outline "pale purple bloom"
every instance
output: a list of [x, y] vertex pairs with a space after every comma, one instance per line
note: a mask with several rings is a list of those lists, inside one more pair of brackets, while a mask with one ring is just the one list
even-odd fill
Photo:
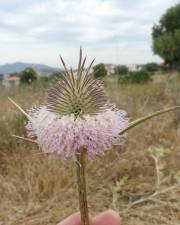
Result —
[[121, 110], [117, 110], [116, 108], [111, 106], [107, 106], [105, 110], [101, 112], [96, 115], [84, 115], [84, 118], [78, 118], [74, 121], [74, 116], [63, 116], [61, 117], [54, 113], [50, 111], [45, 105], [36, 109], [32, 109], [29, 113], [31, 118], [26, 126], [28, 131], [29, 136], [36, 137], [38, 143], [42, 149], [43, 152], [51, 154], [57, 156], [62, 156], [68, 158], [75, 158], [77, 152], [83, 145], [87, 150], [88, 156], [91, 158], [98, 154], [102, 154], [106, 151], [112, 148], [113, 144], [123, 144], [126, 135], [119, 135], [120, 131], [128, 126], [128, 119], [125, 111]]
[[37, 139], [37, 142], [42, 149], [43, 152], [57, 156], [63, 156], [67, 158], [75, 158], [77, 154], [82, 148], [87, 151], [88, 156], [91, 157], [98, 154], [103, 154], [106, 150], [111, 149], [114, 144], [123, 144], [126, 134], [120, 135], [121, 131], [128, 126], [128, 119], [125, 111], [116, 109], [113, 105], [108, 105], [104, 88], [100, 80], [94, 79], [93, 75], [89, 72], [92, 65], [92, 62], [86, 70], [84, 67], [86, 59], [82, 60], [82, 53], [80, 49], [80, 55], [77, 73], [75, 73], [71, 70], [68, 70], [62, 58], [62, 62], [65, 70], [63, 75], [59, 76], [59, 77], [50, 89], [48, 93], [48, 100], [46, 105], [38, 108], [30, 109], [28, 118], [29, 120], [27, 125], [28, 135]]

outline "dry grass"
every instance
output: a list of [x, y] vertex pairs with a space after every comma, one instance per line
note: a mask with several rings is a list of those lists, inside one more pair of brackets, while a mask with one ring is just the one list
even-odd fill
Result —
[[[171, 113], [158, 118], [154, 119], [146, 124], [129, 132], [129, 137], [127, 142], [122, 150], [117, 146], [106, 155], [88, 163], [88, 194], [90, 211], [94, 214], [106, 209], [112, 208], [120, 212], [123, 218], [123, 224], [131, 225], [135, 224], [142, 225], [150, 224], [167, 225], [175, 225], [180, 224], [180, 188], [178, 187], [164, 193], [160, 193], [153, 199], [146, 199], [148, 196], [153, 194], [156, 190], [157, 172], [156, 174], [155, 162], [147, 150], [151, 147], [151, 149], [169, 149], [168, 153], [160, 156], [159, 175], [162, 182], [158, 190], [163, 190], [177, 184], [177, 172], [180, 171], [180, 133], [178, 127], [180, 117], [178, 113], [175, 114]], [[25, 135], [24, 124], [25, 119], [8, 101], [6, 96], [10, 96], [18, 102], [22, 107], [26, 108], [38, 104], [45, 99], [45, 91], [37, 86], [32, 87], [23, 87], [11, 92], [1, 89], [0, 94], [0, 173], [0, 225], [54, 225], [59, 221], [71, 213], [78, 210], [77, 190], [75, 182], [74, 163], [69, 161], [63, 162], [49, 159], [45, 156], [41, 154], [38, 148], [35, 144], [13, 139], [10, 135], [14, 133], [21, 135]], [[180, 97], [179, 91], [180, 81], [177, 77], [171, 82], [167, 78], [166, 82], [159, 82], [142, 85], [118, 86], [115, 79], [108, 78], [105, 82], [106, 88], [110, 99], [116, 102], [118, 106], [127, 109], [130, 116], [133, 119], [159, 109], [165, 108], [177, 102]], [[131, 203], [143, 198], [146, 200], [141, 203], [132, 206]]]

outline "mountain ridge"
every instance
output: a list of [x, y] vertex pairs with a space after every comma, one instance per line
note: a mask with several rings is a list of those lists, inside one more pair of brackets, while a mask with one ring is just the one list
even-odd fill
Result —
[[8, 63], [1, 65], [0, 66], [0, 73], [1, 75], [5, 74], [14, 73], [19, 73], [25, 69], [29, 67], [36, 69], [40, 74], [41, 75], [46, 75], [44, 76], [48, 75], [48, 74], [62, 69], [58, 68], [60, 69], [53, 67], [43, 64], [33, 63], [19, 62], [15, 62], [13, 63]]

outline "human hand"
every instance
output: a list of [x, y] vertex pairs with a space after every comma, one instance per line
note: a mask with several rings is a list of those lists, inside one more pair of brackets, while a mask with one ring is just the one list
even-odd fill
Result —
[[[98, 215], [93, 218], [90, 218], [90, 224], [93, 225], [121, 225], [121, 219], [118, 213], [112, 210], [108, 210]], [[80, 213], [74, 213], [67, 218], [61, 222], [56, 225], [81, 225]]]

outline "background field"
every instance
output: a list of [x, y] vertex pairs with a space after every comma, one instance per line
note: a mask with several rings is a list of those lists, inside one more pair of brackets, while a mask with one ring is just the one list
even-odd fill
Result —
[[[170, 113], [154, 119], [143, 125], [129, 132], [128, 140], [122, 150], [116, 146], [104, 156], [97, 158], [93, 161], [88, 162], [88, 197], [91, 214], [95, 214], [109, 208], [117, 210], [123, 218], [123, 224], [128, 225], [132, 225], [136, 224], [141, 225], [149, 224], [168, 225], [176, 225], [180, 224], [180, 189], [178, 186], [178, 171], [180, 171], [180, 111], [178, 112]], [[12, 137], [11, 134], [25, 136], [25, 128], [24, 130], [25, 118], [21, 114], [7, 99], [8, 95], [12, 98], [25, 109], [37, 105], [42, 104], [46, 98], [45, 89], [41, 83], [31, 86], [26, 86], [10, 91], [0, 88], [0, 225], [48, 225], [55, 224], [70, 214], [78, 210], [78, 202], [76, 185], [75, 180], [74, 162], [51, 160], [40, 152], [38, 148], [35, 144], [18, 140]], [[170, 76], [168, 75], [154, 77], [152, 82], [142, 85], [128, 85], [126, 86], [118, 85], [116, 78], [106, 78], [104, 82], [110, 100], [116, 103], [118, 107], [122, 108], [127, 110], [129, 115], [132, 120], [157, 110], [174, 105], [180, 104], [180, 77], [177, 73]], [[161, 178], [162, 184], [157, 185], [157, 178]], [[154, 198], [146, 199], [155, 192], [156, 194]], [[140, 199], [145, 199], [139, 204], [135, 203]], [[158, 158], [158, 164], [154, 164]]]

